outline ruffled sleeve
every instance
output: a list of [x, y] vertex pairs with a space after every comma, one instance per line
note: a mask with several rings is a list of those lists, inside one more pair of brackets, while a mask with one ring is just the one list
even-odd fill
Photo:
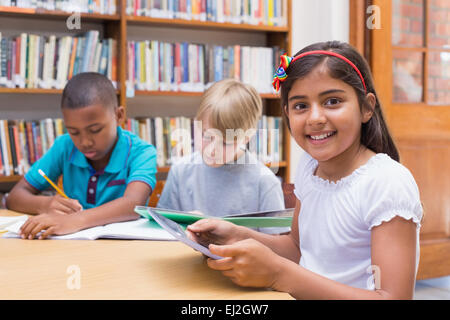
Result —
[[307, 184], [308, 179], [312, 174], [312, 168], [316, 162], [307, 152], [303, 152], [300, 158], [297, 166], [296, 171], [294, 182], [294, 194], [296, 195], [297, 199], [301, 200], [304, 196], [306, 190], [308, 190], [308, 182]]
[[380, 225], [384, 222], [388, 222], [394, 217], [399, 216], [407, 220], [412, 220], [419, 229], [420, 227], [423, 211], [420, 199], [419, 189], [412, 175], [408, 169], [399, 163], [389, 158], [390, 161], [379, 167], [379, 171], [377, 175], [372, 177], [366, 187], [366, 195], [363, 202], [362, 209], [364, 216], [364, 221], [367, 226], [368, 230]]

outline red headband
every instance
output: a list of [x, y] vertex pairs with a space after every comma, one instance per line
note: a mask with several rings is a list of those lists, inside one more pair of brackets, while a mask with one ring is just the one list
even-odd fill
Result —
[[364, 87], [366, 94], [367, 92], [366, 85], [363, 76], [359, 70], [350, 60], [343, 56], [337, 53], [331, 51], [319, 50], [309, 51], [301, 54], [292, 58], [286, 55], [286, 54], [281, 56], [281, 62], [276, 72], [272, 83], [275, 90], [278, 91], [281, 83], [285, 81], [287, 77], [286, 71], [290, 64], [303, 57], [308, 55], [317, 54], [323, 54], [337, 57], [346, 62], [356, 71], [360, 78]]

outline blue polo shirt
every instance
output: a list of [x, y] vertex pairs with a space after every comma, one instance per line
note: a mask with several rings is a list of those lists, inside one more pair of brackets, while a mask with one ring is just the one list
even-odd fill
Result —
[[118, 138], [108, 164], [103, 170], [97, 171], [91, 166], [84, 155], [76, 148], [69, 135], [65, 134], [57, 138], [48, 152], [32, 166], [25, 176], [26, 181], [40, 192], [50, 187], [49, 183], [39, 174], [38, 169], [43, 170], [50, 179], [55, 182], [63, 174], [63, 188], [68, 197], [79, 201], [84, 209], [96, 207], [118, 198], [122, 197], [128, 184], [134, 181], [140, 181], [146, 183], [153, 191], [156, 181], [155, 175], [157, 171], [156, 158], [156, 150], [154, 146], [145, 142], [134, 134], [117, 127]]

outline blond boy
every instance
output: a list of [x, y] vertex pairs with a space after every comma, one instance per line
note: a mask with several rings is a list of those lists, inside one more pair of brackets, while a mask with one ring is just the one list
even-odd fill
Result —
[[162, 194], [157, 207], [169, 209], [188, 211], [199, 211], [207, 215], [216, 216], [246, 212], [252, 212], [284, 209], [284, 200], [280, 181], [273, 172], [257, 159], [255, 155], [247, 150], [246, 146], [255, 132], [258, 120], [262, 113], [262, 102], [260, 96], [252, 86], [230, 79], [217, 82], [204, 93], [196, 118], [196, 127], [200, 137], [197, 141], [198, 148], [192, 155], [186, 156], [173, 165], [170, 171]]

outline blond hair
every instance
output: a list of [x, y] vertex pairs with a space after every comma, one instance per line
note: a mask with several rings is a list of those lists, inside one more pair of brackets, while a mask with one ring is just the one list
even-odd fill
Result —
[[202, 98], [196, 117], [197, 120], [201, 120], [208, 119], [211, 127], [220, 131], [225, 138], [227, 128], [235, 130], [241, 129], [245, 131], [256, 128], [258, 121], [262, 114], [262, 99], [255, 89], [250, 85], [231, 79], [226, 79], [215, 83], [210, 88], [206, 90]]

